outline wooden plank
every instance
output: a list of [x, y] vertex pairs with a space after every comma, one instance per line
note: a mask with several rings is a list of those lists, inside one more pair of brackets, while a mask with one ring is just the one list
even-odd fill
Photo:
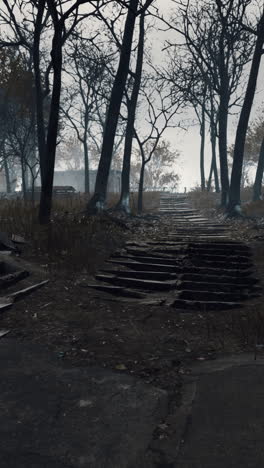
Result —
[[22, 297], [23, 297], [38, 289], [39, 289], [49, 283], [49, 280], [44, 280], [44, 281], [37, 283], [28, 287], [15, 292], [9, 295], [8, 298], [11, 298], [12, 301], [12, 298], [14, 302]]

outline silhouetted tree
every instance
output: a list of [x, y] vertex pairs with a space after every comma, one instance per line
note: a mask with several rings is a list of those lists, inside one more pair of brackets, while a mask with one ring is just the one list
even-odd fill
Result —
[[130, 213], [130, 169], [132, 149], [134, 134], [134, 129], [137, 105], [141, 82], [143, 64], [145, 35], [145, 13], [142, 13], [140, 17], [139, 37], [138, 46], [137, 60], [134, 78], [133, 90], [132, 91], [131, 98], [128, 97], [127, 101], [128, 115], [127, 120], [125, 141], [121, 183], [121, 195], [117, 207], [123, 209], [126, 213]]
[[[105, 0], [94, 1], [90, 0], [78, 0], [72, 1], [56, 0], [40, 0], [36, 2], [26, 2], [19, 0], [3, 0], [4, 7], [0, 11], [0, 17], [9, 29], [6, 36], [1, 45], [6, 47], [11, 46], [24, 47], [33, 59], [35, 80], [37, 125], [38, 129], [38, 140], [42, 187], [39, 211], [39, 223], [48, 223], [50, 220], [52, 200], [52, 191], [59, 120], [60, 100], [61, 96], [63, 47], [77, 25], [85, 18], [95, 17], [100, 8], [108, 8], [109, 2]], [[51, 43], [50, 58], [44, 71], [43, 69], [43, 44]], [[44, 112], [45, 97], [49, 96], [49, 113], [47, 125], [45, 127]], [[116, 0], [114, 3], [123, 7], [128, 7], [122, 0]], [[80, 7], [85, 4], [89, 5], [88, 9], [80, 11]], [[47, 34], [50, 41], [45, 41]], [[147, 0], [146, 6], [151, 2]]]
[[[236, 134], [232, 171], [231, 177], [230, 194], [228, 208], [229, 214], [234, 215], [241, 214], [240, 206], [241, 202], [240, 197], [240, 189], [243, 163], [244, 151], [246, 136], [250, 115], [255, 94], [261, 59], [264, 52], [263, 48], [264, 42], [264, 7], [256, 29], [252, 31], [257, 37], [247, 87], [245, 96], [238, 123]], [[261, 170], [261, 163], [259, 170]]]
[[[170, 96], [162, 86], [158, 85], [156, 79], [149, 81], [148, 86], [144, 91], [145, 102], [144, 106], [148, 108], [144, 110], [145, 116], [144, 123], [141, 122], [141, 126], [144, 130], [140, 132], [135, 127], [135, 137], [139, 147], [141, 158], [141, 163], [138, 192], [138, 212], [141, 213], [143, 208], [143, 195], [145, 171], [146, 166], [151, 160], [165, 132], [169, 128], [174, 128], [180, 125], [173, 121], [181, 105], [181, 101], [172, 104]], [[147, 126], [150, 130], [146, 133]]]
[[[174, 17], [169, 21], [163, 20], [169, 29], [179, 33], [184, 39], [184, 44], [179, 45], [184, 52], [184, 46], [187, 53], [189, 53], [208, 87], [213, 89], [219, 100], [218, 106], [219, 128], [218, 132], [219, 138], [219, 150], [221, 177], [221, 187], [222, 191], [221, 202], [225, 207], [228, 201], [229, 183], [227, 157], [227, 137], [228, 115], [230, 107], [238, 102], [239, 97], [237, 93], [245, 65], [249, 61], [252, 51], [252, 42], [250, 33], [242, 26], [242, 21], [247, 21], [246, 12], [251, 0], [216, 0], [214, 4], [208, 0], [199, 1], [191, 0], [186, 3], [171, 0], [177, 5]], [[167, 47], [176, 46], [171, 41], [167, 41]]]
[[139, 14], [143, 14], [151, 4], [153, 0], [147, 0], [142, 8], [138, 10], [139, 0], [130, 0], [126, 19], [120, 55], [119, 63], [112, 90], [109, 105], [105, 126], [101, 155], [97, 173], [95, 188], [95, 192], [88, 204], [87, 208], [88, 212], [95, 212], [103, 210], [105, 205], [108, 179], [111, 164], [113, 148], [120, 111], [122, 101], [129, 71], [131, 52], [133, 40], [133, 36], [136, 18]]
[[83, 147], [84, 159], [84, 193], [90, 193], [89, 176], [89, 145], [88, 141], [92, 125], [98, 119], [97, 110], [100, 107], [105, 110], [105, 104], [108, 86], [111, 81], [111, 77], [107, 70], [111, 63], [111, 54], [107, 54], [101, 50], [91, 41], [86, 40], [80, 33], [75, 32], [74, 37], [69, 41], [66, 54], [65, 70], [68, 76], [71, 79], [65, 90], [65, 94], [62, 106], [62, 112], [66, 116], [67, 122], [74, 130]]
[[262, 188], [262, 184], [264, 168], [264, 135], [262, 141], [262, 142], [259, 154], [257, 169], [254, 183], [253, 188], [253, 201], [256, 201], [262, 199], [262, 193], [261, 195]]

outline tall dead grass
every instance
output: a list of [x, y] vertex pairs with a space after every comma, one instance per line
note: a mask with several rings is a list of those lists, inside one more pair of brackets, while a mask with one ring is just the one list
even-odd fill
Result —
[[[158, 210], [160, 205], [160, 197], [162, 192], [155, 191], [155, 192], [150, 191], [148, 192], [144, 192], [143, 195], [143, 213], [150, 213]], [[131, 193], [130, 202], [130, 206], [133, 214], [137, 214], [138, 194], [137, 192], [133, 192]]]
[[220, 194], [213, 192], [202, 191], [200, 188], [196, 187], [195, 188], [189, 191], [187, 195], [191, 203], [194, 208], [202, 210], [216, 208], [219, 206], [220, 202]]
[[[57, 198], [53, 199], [52, 220], [48, 226], [40, 226], [38, 222], [38, 204], [33, 205], [30, 201], [25, 202], [21, 200], [0, 200], [0, 210], [1, 230], [11, 235], [16, 234], [23, 236], [29, 242], [29, 246], [26, 250], [30, 256], [46, 258], [49, 265], [68, 267], [73, 270], [85, 268], [89, 272], [93, 272], [102, 261], [113, 251], [124, 242], [125, 234], [125, 229], [103, 214], [98, 216], [85, 216], [85, 208], [88, 200], [85, 195], [77, 195], [61, 199]], [[144, 198], [146, 211], [154, 211], [159, 204], [159, 194], [150, 192]], [[119, 198], [119, 194], [109, 194], [108, 204], [110, 208], [115, 206]], [[131, 211], [136, 212], [137, 195], [131, 194]]]
[[246, 203], [243, 206], [243, 212], [246, 216], [255, 217], [259, 218], [264, 217], [264, 201], [262, 200], [258, 200], [260, 201], [254, 201]]
[[[219, 208], [221, 199], [221, 195], [214, 192], [201, 191], [200, 187], [196, 187], [188, 192], [188, 197], [193, 206], [198, 209], [203, 210], [209, 210]], [[249, 216], [264, 217], [264, 201], [252, 201], [253, 193], [253, 188], [251, 185], [241, 189], [241, 198], [242, 208], [245, 215]]]
[[[67, 202], [56, 201], [53, 207], [52, 222], [46, 226], [39, 225], [37, 207], [33, 208], [31, 204], [20, 201], [0, 203], [1, 230], [10, 234], [18, 234], [24, 236], [28, 243], [24, 250], [25, 255], [36, 261], [53, 268], [68, 268], [73, 271], [85, 269], [89, 272], [93, 272], [98, 264], [104, 260], [112, 250], [116, 249], [118, 244], [122, 244], [124, 233], [122, 229], [114, 224], [104, 216], [91, 216], [87, 217], [81, 214], [83, 206], [79, 201], [76, 205], [72, 200]], [[76, 207], [76, 215], [69, 211]]]

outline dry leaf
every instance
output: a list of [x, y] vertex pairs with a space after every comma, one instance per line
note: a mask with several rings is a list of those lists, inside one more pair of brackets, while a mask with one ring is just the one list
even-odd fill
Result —
[[120, 370], [127, 370], [127, 367], [123, 364], [119, 364], [115, 366], [115, 369]]
[[1, 338], [6, 335], [11, 331], [9, 330], [8, 330], [2, 329], [4, 330], [0, 330], [0, 338]]

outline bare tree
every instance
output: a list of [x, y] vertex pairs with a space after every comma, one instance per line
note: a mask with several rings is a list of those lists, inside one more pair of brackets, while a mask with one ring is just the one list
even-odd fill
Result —
[[15, 104], [16, 109], [9, 109], [8, 116], [9, 122], [8, 126], [6, 143], [7, 151], [15, 158], [19, 161], [21, 169], [22, 188], [24, 199], [27, 199], [28, 182], [28, 170], [32, 169], [33, 173], [33, 168], [37, 162], [32, 162], [32, 155], [35, 151], [35, 116], [32, 112], [29, 116], [23, 112], [17, 118], [18, 106], [17, 102]]
[[[52, 200], [52, 193], [54, 172], [56, 149], [59, 121], [59, 115], [62, 79], [62, 71], [63, 57], [62, 50], [65, 42], [82, 18], [78, 11], [81, 4], [86, 3], [81, 0], [77, 1], [63, 12], [52, 0], [47, 0], [47, 7], [52, 19], [53, 25], [53, 34], [51, 52], [51, 62], [53, 73], [53, 81], [51, 97], [49, 120], [47, 128], [47, 132], [45, 150], [45, 161], [42, 166], [43, 170], [42, 179], [42, 186], [39, 213], [39, 220], [42, 224], [48, 223], [50, 219]], [[85, 14], [85, 17], [94, 15], [98, 7], [96, 6], [92, 12]], [[67, 21], [70, 17], [72, 21], [67, 29]]]
[[[130, 195], [130, 175], [132, 148], [134, 133], [134, 126], [136, 115], [137, 104], [140, 90], [142, 74], [146, 34], [145, 25], [146, 10], [143, 10], [140, 16], [139, 27], [139, 36], [137, 46], [133, 48], [137, 50], [137, 53], [135, 71], [132, 71], [131, 66], [128, 72], [128, 77], [126, 86], [124, 90], [124, 101], [121, 108], [119, 121], [127, 127], [123, 126], [125, 137], [124, 151], [121, 182], [121, 192], [120, 199], [115, 209], [121, 210], [127, 213], [130, 213], [130, 205], [129, 201]], [[119, 16], [117, 15], [115, 19], [111, 21], [104, 16], [100, 16], [103, 21], [109, 34], [109, 40], [113, 42], [115, 48], [120, 52], [122, 48], [122, 40], [120, 37], [120, 31], [118, 31], [118, 22]], [[116, 154], [116, 150], [119, 145], [116, 137], [113, 153], [113, 159]], [[127, 116], [122, 115], [125, 112]]]
[[211, 190], [212, 178], [214, 174], [215, 192], [218, 193], [220, 192], [217, 163], [216, 152], [216, 145], [218, 133], [218, 111], [217, 106], [214, 99], [214, 93], [210, 89], [210, 108], [209, 112], [210, 132], [211, 150], [212, 154], [211, 165], [209, 176], [207, 184], [207, 189], [208, 193]]
[[205, 170], [204, 166], [205, 152], [205, 146], [206, 124], [206, 106], [207, 92], [207, 88], [206, 83], [203, 88], [202, 93], [201, 100], [199, 104], [200, 109], [195, 105], [195, 101], [193, 104], [200, 126], [200, 136], [201, 140], [200, 149], [200, 165], [201, 185], [201, 190], [204, 191], [205, 189]]
[[[230, 193], [228, 208], [229, 215], [240, 215], [241, 211], [240, 206], [241, 202], [240, 197], [240, 190], [242, 170], [243, 164], [244, 150], [249, 120], [256, 89], [261, 59], [264, 52], [264, 7], [263, 9], [259, 21], [255, 30], [252, 30], [253, 35], [257, 37], [246, 91], [245, 97], [241, 111], [237, 128], [234, 150], [234, 154], [231, 178]], [[260, 163], [259, 171], [261, 171], [261, 167], [262, 163]], [[260, 159], [262, 156], [262, 151], [260, 154]], [[257, 182], [256, 188], [259, 183]]]
[[171, 91], [172, 99], [178, 100], [180, 96], [184, 104], [184, 109], [188, 106], [194, 110], [200, 129], [200, 136], [201, 140], [200, 147], [200, 165], [201, 189], [205, 191], [205, 170], [204, 166], [205, 152], [206, 119], [209, 121], [212, 147], [212, 161], [209, 179], [209, 185], [211, 185], [211, 179], [214, 172], [216, 190], [219, 191], [218, 172], [216, 162], [216, 145], [217, 123], [216, 115], [217, 113], [212, 90], [204, 79], [204, 73], [202, 74], [193, 59], [188, 55], [179, 53], [178, 48], [170, 46], [167, 52], [169, 60], [167, 66], [156, 70], [160, 81], [164, 80]]
[[[186, 2], [171, 1], [177, 5], [175, 16], [169, 21], [163, 20], [168, 28], [180, 34], [184, 40], [184, 44], [177, 45], [190, 54], [196, 66], [200, 70], [204, 81], [217, 95], [219, 99], [219, 151], [221, 175], [222, 205], [226, 206], [228, 200], [229, 186], [227, 155], [227, 138], [228, 116], [230, 107], [236, 104], [241, 96], [241, 91], [239, 96], [237, 91], [242, 77], [245, 64], [250, 60], [253, 45], [250, 33], [242, 27], [241, 22], [247, 22], [246, 12], [251, 0], [216, 0], [214, 4], [208, 0], [199, 1], [195, 0], [190, 0]], [[167, 48], [176, 44], [167, 40]]]
[[90, 212], [96, 212], [104, 209], [107, 187], [108, 178], [111, 164], [113, 147], [114, 143], [120, 110], [129, 70], [130, 61], [134, 30], [136, 18], [139, 14], [143, 14], [151, 4], [153, 0], [147, 0], [142, 8], [138, 10], [139, 4], [139, 0], [130, 0], [126, 19], [118, 68], [113, 85], [105, 126], [104, 133], [101, 156], [98, 168], [94, 195], [88, 204], [87, 209]]
[[254, 183], [253, 188], [253, 201], [256, 201], [261, 199], [262, 184], [264, 168], [264, 135], [262, 141], [262, 142], [259, 154], [257, 169]]
[[77, 136], [83, 147], [84, 155], [84, 189], [85, 193], [90, 193], [89, 178], [89, 147], [88, 140], [91, 130], [92, 125], [102, 117], [97, 115], [97, 109], [106, 109], [107, 92], [111, 78], [108, 69], [111, 66], [112, 54], [104, 52], [103, 47], [96, 46], [92, 41], [86, 39], [79, 33], [76, 32], [68, 44], [68, 49], [66, 53], [66, 60], [65, 69], [67, 76], [71, 78], [70, 82], [65, 89], [64, 101], [61, 107], [63, 113], [66, 117], [69, 124], [75, 131]]
[[[22, 186], [25, 199], [29, 182], [28, 171], [32, 172], [30, 168], [38, 165], [35, 157], [36, 143], [35, 139], [36, 133], [35, 106], [34, 89], [34, 80], [32, 70], [28, 68], [29, 65], [24, 54], [16, 48], [0, 49], [0, 53], [3, 68], [0, 74], [1, 100], [1, 127], [3, 138], [2, 137], [1, 151], [4, 163], [7, 191], [11, 191], [11, 183], [9, 174], [10, 170], [10, 162], [16, 167], [18, 161], [21, 169]], [[33, 181], [31, 177], [31, 186]]]
[[167, 94], [165, 89], [160, 86], [155, 85], [155, 80], [151, 80], [149, 83], [149, 90], [144, 90], [144, 94], [147, 107], [146, 111], [147, 115], [145, 119], [145, 123], [140, 125], [144, 128], [148, 125], [150, 131], [141, 136], [142, 132], [134, 128], [135, 135], [139, 148], [141, 156], [141, 165], [138, 192], [138, 212], [141, 213], [143, 208], [143, 195], [145, 170], [146, 166], [150, 161], [158, 146], [165, 132], [169, 128], [174, 128], [181, 125], [175, 123], [174, 118], [178, 112], [181, 104], [181, 102], [171, 104], [171, 96]]
[[143, 64], [145, 36], [145, 13], [142, 13], [140, 17], [138, 48], [136, 67], [135, 71], [133, 88], [131, 98], [127, 95], [127, 103], [128, 113], [123, 161], [121, 185], [121, 196], [117, 208], [121, 209], [127, 213], [130, 213], [130, 171], [132, 148], [134, 134], [134, 130], [137, 106], [141, 83]]
[[[170, 190], [174, 191], [178, 185], [180, 177], [178, 173], [177, 163], [180, 153], [177, 149], [172, 148], [170, 143], [168, 140], [162, 139], [159, 143], [149, 162], [145, 167], [144, 180], [144, 187], [143, 191], [157, 191]], [[141, 153], [140, 149], [134, 149], [131, 164], [131, 185], [136, 192], [138, 190], [141, 164]], [[146, 147], [146, 154], [148, 153], [148, 147]], [[151, 151], [151, 144], [149, 144], [150, 148]]]
[[[0, 17], [10, 28], [11, 33], [2, 42], [2, 46], [20, 46], [26, 48], [33, 60], [34, 67], [36, 98], [36, 108], [39, 152], [42, 186], [39, 213], [39, 223], [48, 223], [50, 219], [52, 199], [52, 190], [59, 120], [59, 115], [62, 79], [63, 46], [71, 35], [78, 24], [85, 18], [94, 17], [99, 10], [113, 3], [108, 0], [100, 0], [95, 2], [91, 0], [77, 0], [73, 1], [65, 0], [47, 0], [33, 1], [29, 3], [22, 0], [3, 0], [4, 7], [0, 9]], [[41, 46], [48, 30], [51, 35], [51, 43], [50, 54], [51, 58], [44, 73], [42, 69], [43, 61]], [[48, 124], [45, 129], [44, 114], [44, 97], [50, 95]], [[87, 9], [81, 11], [81, 6], [85, 4], [89, 5]], [[114, 2], [127, 7], [121, 0]]]

